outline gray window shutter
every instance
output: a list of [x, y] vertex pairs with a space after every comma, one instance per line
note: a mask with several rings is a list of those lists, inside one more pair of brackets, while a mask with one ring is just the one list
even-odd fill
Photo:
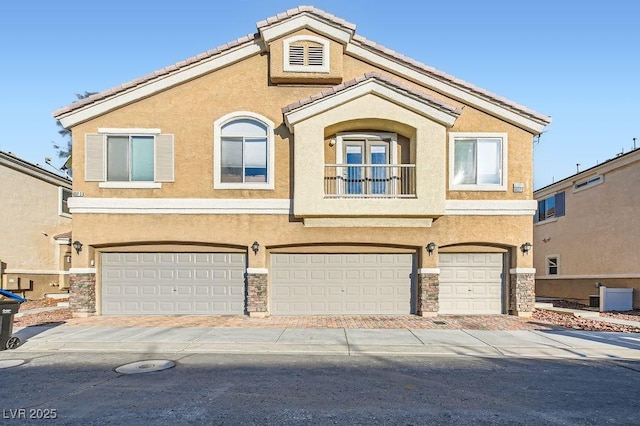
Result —
[[174, 171], [174, 136], [170, 134], [161, 134], [156, 136], [155, 157], [155, 182], [175, 182]]
[[565, 215], [565, 191], [555, 194], [555, 215], [556, 217], [560, 217]]
[[104, 135], [98, 134], [86, 134], [85, 139], [85, 181], [106, 181], [105, 171], [106, 173], [105, 162]]

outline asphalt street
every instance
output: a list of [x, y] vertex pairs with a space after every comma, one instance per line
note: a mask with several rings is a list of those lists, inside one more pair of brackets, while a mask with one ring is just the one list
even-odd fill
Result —
[[[504, 424], [515, 425], [640, 425], [638, 410], [640, 403], [640, 363], [631, 360], [518, 358], [496, 357], [359, 356], [323, 355], [175, 353], [77, 352], [30, 352], [2, 351], [0, 362], [25, 361], [21, 365], [0, 369], [0, 422], [4, 425], [29, 423], [77, 425], [221, 424], [238, 425], [361, 424], [420, 425], [429, 424], [460, 425]], [[141, 369], [163, 360], [171, 361], [176, 366], [159, 371], [124, 375], [114, 370], [124, 364], [141, 361]]]

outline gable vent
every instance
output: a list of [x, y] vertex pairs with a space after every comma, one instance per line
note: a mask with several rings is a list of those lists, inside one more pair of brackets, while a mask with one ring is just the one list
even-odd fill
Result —
[[289, 64], [292, 65], [297, 65], [304, 66], [304, 47], [302, 46], [290, 46], [289, 55]]
[[308, 64], [306, 65], [313, 66], [323, 66], [323, 46], [308, 46]]

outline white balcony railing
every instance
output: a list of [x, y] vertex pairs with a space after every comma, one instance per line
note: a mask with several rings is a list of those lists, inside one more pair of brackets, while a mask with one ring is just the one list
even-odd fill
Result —
[[324, 181], [325, 198], [415, 198], [416, 194], [415, 183], [415, 164], [375, 164], [325, 164]]

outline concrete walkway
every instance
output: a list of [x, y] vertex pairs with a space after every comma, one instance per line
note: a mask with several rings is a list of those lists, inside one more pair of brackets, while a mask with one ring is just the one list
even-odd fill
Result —
[[26, 327], [14, 330], [14, 335], [20, 338], [22, 345], [14, 350], [0, 352], [1, 357], [37, 352], [121, 352], [152, 353], [305, 354], [340, 355], [346, 356], [363, 355], [457, 356], [598, 359], [623, 359], [640, 360], [640, 334], [574, 331], [503, 330], [499, 331], [477, 330], [392, 329], [308, 328], [193, 327], [86, 326], [59, 325]]

